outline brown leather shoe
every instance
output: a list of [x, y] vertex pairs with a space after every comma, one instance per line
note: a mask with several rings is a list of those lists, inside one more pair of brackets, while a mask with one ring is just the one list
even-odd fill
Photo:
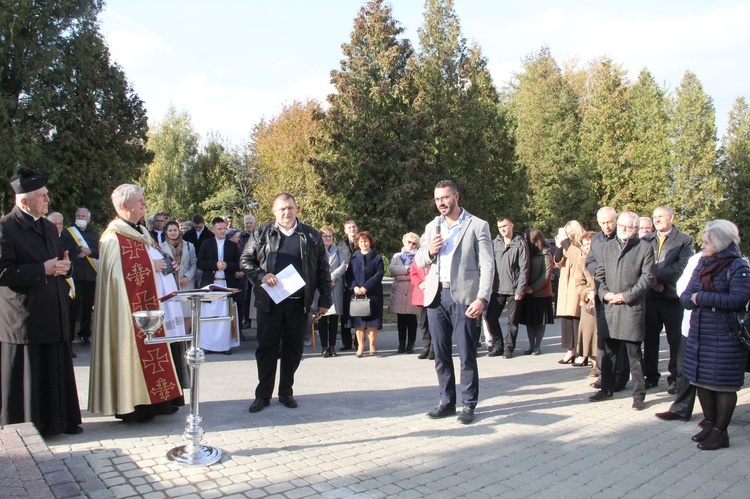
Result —
[[660, 419], [667, 421], [679, 420], [680, 419], [684, 420], [686, 419], [677, 414], [670, 411], [665, 411], [667, 412], [656, 413], [655, 416]]

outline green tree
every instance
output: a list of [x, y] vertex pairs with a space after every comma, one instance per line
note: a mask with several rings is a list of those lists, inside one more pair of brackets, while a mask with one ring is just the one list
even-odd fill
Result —
[[258, 201], [258, 209], [255, 215], [260, 220], [273, 220], [272, 207], [275, 196], [282, 192], [286, 192], [294, 196], [301, 209], [298, 216], [308, 224], [317, 228], [326, 223], [328, 214], [333, 208], [330, 198], [322, 194], [321, 177], [315, 169], [310, 159], [317, 155], [314, 138], [320, 136], [320, 120], [316, 117], [323, 112], [318, 102], [310, 100], [304, 103], [296, 102], [284, 107], [278, 115], [269, 120], [262, 120], [253, 130], [250, 147], [251, 165], [257, 170], [258, 182], [255, 194]]
[[[98, 216], [103, 212], [112, 213], [108, 199], [110, 191], [118, 184], [133, 179], [150, 157], [145, 148], [147, 125], [143, 104], [128, 84], [122, 71], [110, 61], [107, 47], [98, 31], [96, 18], [104, 3], [99, 0], [42, 1], [20, 0], [3, 6], [0, 10], [0, 155], [3, 159], [3, 173], [7, 178], [16, 167], [22, 165], [37, 168], [45, 172], [53, 197], [52, 208], [71, 214], [76, 205], [85, 204]], [[7, 184], [0, 194], [4, 207], [13, 203]]]
[[[635, 170], [628, 157], [628, 152], [632, 139], [633, 124], [630, 118], [629, 97], [626, 75], [621, 67], [605, 57], [591, 63], [586, 94], [582, 102], [581, 153], [581, 172], [596, 181], [596, 191], [601, 205], [612, 205], [619, 211], [636, 209], [635, 196], [632, 189]], [[583, 213], [595, 214], [595, 207], [588, 207]], [[592, 220], [585, 226], [595, 227]]]
[[209, 136], [207, 144], [203, 147], [198, 155], [196, 163], [196, 173], [192, 176], [196, 181], [192, 183], [191, 190], [199, 201], [203, 212], [212, 217], [231, 214], [240, 219], [256, 203], [253, 195], [257, 181], [257, 173], [250, 161], [250, 156], [244, 153], [241, 149], [233, 147], [219, 135], [215, 133]]
[[201, 213], [200, 201], [207, 196], [195, 191], [196, 187], [202, 190], [204, 185], [209, 190], [210, 179], [199, 176], [198, 154], [200, 137], [193, 129], [190, 117], [186, 111], [178, 112], [170, 106], [163, 121], [157, 124], [150, 135], [148, 148], [154, 155], [154, 159], [144, 173], [142, 182], [146, 195], [149, 213], [165, 211], [172, 216], [190, 216], [196, 213]]
[[526, 221], [529, 225], [538, 227], [549, 234], [570, 219], [579, 219], [581, 207], [591, 205], [594, 192], [589, 180], [579, 171], [578, 158], [580, 120], [578, 113], [578, 97], [563, 75], [560, 68], [552, 56], [548, 47], [543, 47], [539, 52], [529, 56], [524, 60], [523, 69], [515, 78], [511, 97], [511, 108], [516, 124], [514, 131], [518, 168], [522, 170], [527, 181], [525, 186], [517, 191], [525, 193]]
[[743, 253], [750, 252], [750, 109], [744, 97], [739, 97], [735, 101], [730, 111], [726, 133], [722, 139], [721, 158], [720, 162], [722, 173], [722, 177], [726, 186], [726, 200], [722, 216], [734, 221], [740, 229], [741, 241]]
[[630, 90], [630, 120], [633, 126], [632, 140], [628, 154], [629, 163], [633, 165], [631, 192], [633, 206], [640, 215], [649, 216], [656, 206], [670, 203], [668, 196], [669, 184], [670, 144], [669, 123], [670, 103], [650, 72], [644, 68]]
[[712, 98], [705, 93], [700, 82], [695, 74], [688, 71], [684, 75], [674, 97], [673, 112], [671, 119], [673, 148], [670, 168], [671, 190], [670, 195], [682, 230], [699, 240], [700, 234], [706, 222], [718, 217], [724, 196], [724, 185], [717, 164], [715, 112]]
[[[431, 199], [433, 183], [442, 178], [451, 178], [457, 181], [465, 203], [471, 212], [487, 220], [508, 209], [511, 193], [507, 191], [514, 181], [508, 153], [507, 115], [501, 112], [498, 95], [487, 67], [487, 62], [477, 45], [468, 46], [461, 33], [459, 20], [453, 8], [453, 0], [427, 0], [425, 4], [424, 25], [419, 29], [420, 49], [413, 66], [415, 86], [418, 92], [414, 103], [415, 119], [424, 126], [424, 138], [420, 143], [424, 160], [422, 179], [427, 180], [425, 198]], [[434, 212], [434, 206], [428, 212]]]
[[110, 193], [120, 184], [134, 181], [138, 176], [140, 169], [153, 158], [146, 148], [148, 126], [146, 113], [142, 101], [133, 91], [119, 67], [110, 63], [108, 50], [104, 41], [94, 25], [89, 25], [79, 31], [66, 47], [62, 57], [62, 64], [73, 71], [58, 76], [54, 94], [48, 105], [47, 118], [52, 127], [50, 134], [41, 144], [42, 155], [54, 167], [48, 174], [49, 181], [54, 187], [54, 208], [72, 216], [77, 206], [88, 206], [97, 221], [104, 223], [116, 214], [110, 200]]
[[356, 219], [361, 229], [371, 230], [381, 250], [389, 251], [401, 248], [400, 239], [405, 232], [418, 229], [424, 220], [425, 204], [429, 198], [424, 183], [423, 163], [415, 151], [421, 138], [422, 123], [417, 122], [411, 108], [414, 94], [409, 73], [408, 63], [413, 51], [409, 40], [400, 39], [403, 29], [393, 17], [390, 6], [381, 0], [370, 0], [361, 8], [356, 18], [349, 42], [342, 45], [343, 55], [339, 69], [331, 72], [331, 81], [337, 92], [328, 96], [330, 106], [324, 119], [320, 141], [322, 154], [314, 160], [315, 169], [321, 177], [325, 191], [333, 198], [334, 208], [324, 220], [337, 226], [347, 219]]

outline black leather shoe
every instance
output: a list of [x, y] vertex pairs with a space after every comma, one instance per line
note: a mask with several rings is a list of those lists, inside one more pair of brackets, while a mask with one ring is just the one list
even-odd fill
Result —
[[297, 408], [298, 406], [297, 402], [292, 395], [285, 396], [279, 395], [278, 399], [279, 399], [280, 404], [281, 402], [285, 407], [290, 408]]
[[649, 379], [645, 380], [645, 388], [648, 389], [654, 388], [658, 386], [658, 379], [654, 380], [647, 380]]
[[443, 418], [452, 415], [456, 415], [456, 408], [454, 404], [449, 404], [445, 405], [441, 402], [436, 408], [426, 414], [429, 417], [434, 419]]
[[602, 387], [601, 381], [602, 380], [598, 379], [596, 381], [590, 384], [590, 386], [596, 389], [601, 389]]
[[503, 354], [503, 358], [506, 359], [511, 359], [512, 357], [512, 353], [510, 352], [506, 352]]
[[83, 432], [83, 430], [81, 426], [75, 426], [65, 430], [63, 433], [73, 435], [79, 434]]
[[589, 401], [594, 402], [600, 402], [608, 400], [610, 400], [613, 398], [613, 394], [605, 392], [606, 391], [600, 390], [593, 395], [589, 397]]
[[418, 359], [425, 359], [427, 358], [429, 353], [427, 350], [424, 350], [418, 355]]
[[256, 398], [253, 402], [248, 409], [250, 413], [256, 413], [262, 411], [266, 407], [270, 405], [269, 399], [260, 398]]
[[474, 419], [474, 409], [469, 406], [464, 406], [461, 411], [458, 415], [457, 421], [462, 424], [470, 424]]
[[435, 357], [433, 349], [432, 351], [431, 349], [428, 355], [428, 360], [435, 360]]
[[639, 397], [635, 397], [633, 400], [632, 407], [633, 410], [640, 411], [644, 409], [645, 407], [645, 401]]
[[499, 349], [495, 349], [491, 350], [488, 354], [488, 357], [493, 357], [502, 356], [504, 352], [503, 353], [503, 349], [501, 349], [497, 348]]
[[671, 395], [675, 395], [677, 390], [675, 382], [671, 382], [668, 386], [667, 393]]
[[665, 411], [667, 412], [656, 413], [655, 416], [660, 419], [667, 421], [680, 420], [680, 419], [685, 420], [685, 418], [684, 417], [670, 411]]

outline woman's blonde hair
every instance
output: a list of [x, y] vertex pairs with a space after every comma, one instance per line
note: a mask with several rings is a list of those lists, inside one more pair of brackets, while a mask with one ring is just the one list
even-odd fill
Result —
[[581, 239], [585, 231], [583, 227], [579, 222], [575, 220], [571, 220], [563, 227], [567, 234], [569, 231], [573, 237], [571, 239], [575, 246], [580, 247], [581, 243]]

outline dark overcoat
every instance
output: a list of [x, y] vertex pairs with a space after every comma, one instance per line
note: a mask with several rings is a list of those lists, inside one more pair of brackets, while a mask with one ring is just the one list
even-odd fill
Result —
[[45, 275], [44, 262], [54, 258], [63, 258], [64, 252], [55, 225], [42, 217], [36, 222], [16, 206], [10, 213], [0, 219], [0, 342], [16, 344], [48, 343], [68, 341], [68, 284], [63, 276], [54, 277]]
[[[595, 276], [598, 296], [604, 305], [605, 317], [597, 316], [597, 322], [606, 321], [605, 327], [598, 327], [599, 337], [635, 342], [642, 342], [645, 335], [645, 302], [647, 290], [654, 284], [654, 256], [652, 246], [636, 237], [630, 237], [624, 247], [616, 237], [602, 245], [601, 262], [597, 257], [597, 267]], [[611, 292], [617, 294], [622, 293], [625, 303], [615, 304], [604, 302], [604, 296]]]

